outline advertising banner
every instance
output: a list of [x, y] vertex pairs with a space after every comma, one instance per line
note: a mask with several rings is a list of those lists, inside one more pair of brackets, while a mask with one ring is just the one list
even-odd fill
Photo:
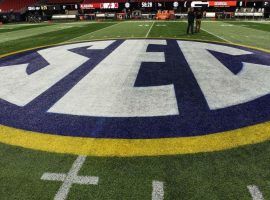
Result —
[[119, 8], [119, 4], [117, 3], [93, 3], [89, 4], [80, 4], [80, 8], [83, 9], [117, 9]]
[[209, 1], [209, 6], [216, 7], [233, 7], [237, 5], [237, 1]]
[[83, 9], [99, 9], [100, 7], [100, 3], [92, 3], [90, 4], [80, 4], [80, 8]]

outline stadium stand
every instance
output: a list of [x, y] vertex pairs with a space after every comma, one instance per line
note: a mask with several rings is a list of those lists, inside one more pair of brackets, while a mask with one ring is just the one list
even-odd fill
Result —
[[254, 17], [252, 18], [259, 17], [263, 17], [264, 15], [264, 13], [265, 9], [263, 8], [257, 8], [259, 9], [253, 8], [242, 8], [238, 9], [238, 7], [235, 12], [235, 17]]
[[48, 11], [46, 11], [47, 14], [50, 13], [51, 17], [50, 19], [57, 20], [74, 20], [78, 19], [79, 9], [79, 4], [82, 3], [83, 0], [47, 0], [46, 2]]
[[3, 0], [0, 4], [0, 12], [4, 13], [7, 12], [13, 11], [14, 12], [20, 12], [28, 6], [33, 5], [39, 2], [37, 1], [39, 0], [19, 0], [21, 1], [15, 0]]
[[[35, 23], [43, 21], [58, 20], [92, 20], [115, 19], [121, 20], [126, 19], [177, 19], [186, 18], [188, 7], [202, 8], [205, 18], [218, 19], [231, 19], [235, 18], [254, 19], [269, 19], [270, 10], [270, 6], [269, 2], [259, 1], [254, 0], [248, 1], [233, 1], [219, 0], [215, 1], [211, 0], [207, 1], [159, 0], [0, 0], [0, 21], [6, 23], [22, 21], [26, 21]], [[200, 2], [204, 2], [203, 6]]]
[[[95, 1], [91, 0], [84, 0], [82, 4], [86, 4], [101, 3], [111, 3], [115, 2], [120, 3], [124, 3], [128, 1], [125, 0], [116, 0], [118, 1], [114, 0], [93, 0]], [[135, 2], [134, 0], [133, 2]]]
[[73, 4], [80, 3], [84, 0], [48, 0], [47, 3], [48, 4]]

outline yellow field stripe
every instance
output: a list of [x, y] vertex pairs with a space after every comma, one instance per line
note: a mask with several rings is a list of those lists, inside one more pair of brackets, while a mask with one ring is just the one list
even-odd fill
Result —
[[265, 141], [270, 139], [270, 122], [264, 123], [235, 130], [202, 136], [158, 139], [100, 139], [76, 137], [52, 135], [48, 134], [44, 134], [28, 131], [21, 130], [0, 125], [0, 142], [7, 144], [13, 145], [36, 150], [40, 150], [49, 152], [75, 154], [80, 155], [103, 156], [119, 156], [123, 157], [132, 156], [151, 156], [166, 155], [187, 154], [203, 152], [209, 152], [223, 150], [250, 144], [253, 144]]

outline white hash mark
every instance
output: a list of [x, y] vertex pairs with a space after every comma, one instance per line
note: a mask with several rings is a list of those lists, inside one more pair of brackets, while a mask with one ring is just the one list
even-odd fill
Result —
[[153, 181], [152, 184], [152, 200], [163, 200], [164, 198], [164, 183], [159, 181]]
[[246, 187], [248, 188], [248, 189], [251, 196], [252, 196], [252, 200], [264, 200], [263, 196], [261, 192], [257, 186], [255, 185], [250, 185]]
[[62, 186], [60, 188], [54, 198], [54, 200], [64, 200], [67, 198], [69, 191], [72, 186], [72, 184], [89, 185], [96, 185], [98, 184], [99, 178], [98, 177], [86, 176], [78, 176], [78, 173], [86, 159], [86, 156], [78, 156], [78, 157], [74, 162], [70, 170], [67, 174], [61, 173], [44, 173], [41, 178], [41, 180], [54, 181], [58, 181], [63, 182]]

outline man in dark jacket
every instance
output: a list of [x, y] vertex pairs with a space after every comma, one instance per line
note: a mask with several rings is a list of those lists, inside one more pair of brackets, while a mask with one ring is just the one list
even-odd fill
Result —
[[193, 35], [194, 24], [195, 16], [194, 9], [193, 8], [189, 8], [188, 15], [188, 22], [187, 33], [188, 35], [191, 28], [191, 32]]

